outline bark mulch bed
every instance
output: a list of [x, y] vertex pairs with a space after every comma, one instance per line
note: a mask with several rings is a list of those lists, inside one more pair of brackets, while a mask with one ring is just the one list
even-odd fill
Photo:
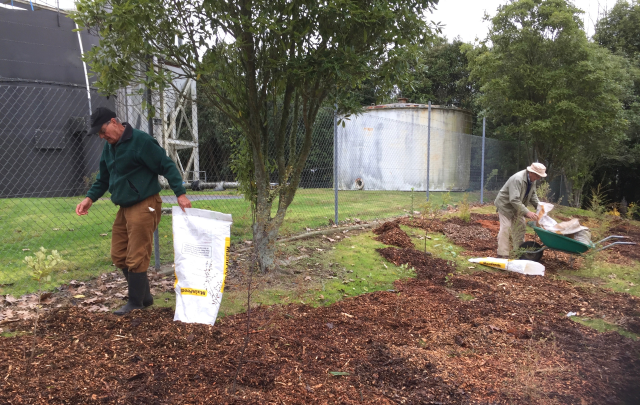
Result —
[[399, 266], [405, 264], [415, 268], [417, 279], [428, 279], [441, 284], [448, 274], [456, 271], [455, 267], [445, 260], [433, 257], [428, 253], [423, 252], [410, 248], [401, 249], [391, 248], [377, 249], [379, 254], [389, 261]]
[[398, 223], [389, 221], [384, 223], [379, 227], [372, 231], [379, 236], [378, 236], [373, 239], [383, 243], [387, 245], [391, 245], [396, 246], [403, 248], [412, 248], [414, 247], [413, 243], [408, 235], [403, 231], [399, 227]]
[[[248, 324], [246, 314], [226, 317], [213, 326], [174, 322], [172, 309], [143, 309], [121, 319], [109, 313], [92, 312], [88, 307], [57, 308], [43, 315], [40, 320], [35, 357], [29, 361], [32, 334], [1, 339], [0, 364], [0, 403], [60, 404], [64, 403], [173, 404], [249, 403], [334, 404], [380, 403], [385, 404], [599, 404], [640, 403], [640, 343], [615, 333], [598, 333], [567, 318], [570, 311], [585, 319], [601, 319], [640, 333], [640, 300], [628, 294], [613, 293], [602, 289], [576, 287], [566, 281], [510, 273], [478, 271], [472, 274], [457, 274], [450, 263], [411, 248], [379, 248], [378, 253], [395, 264], [414, 267], [417, 278], [396, 282], [393, 290], [362, 295], [319, 309], [304, 305], [261, 307], [252, 310]], [[450, 219], [441, 225], [474, 247], [486, 239], [470, 239], [480, 225]], [[402, 220], [384, 224], [376, 230], [381, 236], [396, 233]], [[22, 320], [13, 329], [30, 331], [34, 320]], [[165, 289], [165, 279], [158, 281], [158, 287]]]
[[439, 232], [444, 234], [455, 244], [466, 249], [463, 253], [470, 256], [480, 257], [485, 256], [495, 256], [497, 249], [497, 232], [494, 234], [483, 226], [478, 220], [488, 221], [498, 217], [494, 214], [472, 214], [471, 222], [466, 222], [458, 217], [453, 217], [443, 221], [435, 219], [412, 218], [406, 217], [399, 219], [399, 223], [408, 226], [425, 230], [431, 232]]
[[609, 230], [610, 234], [613, 235], [627, 236], [630, 238], [620, 241], [629, 241], [639, 243], [636, 245], [617, 246], [610, 249], [627, 258], [640, 261], [640, 228], [639, 228], [628, 223], [623, 223], [615, 226]]
[[[454, 275], [448, 262], [411, 249], [384, 248], [379, 252], [394, 263], [415, 267], [417, 278], [396, 283], [393, 292], [375, 292], [316, 309], [302, 304], [252, 309], [248, 328], [245, 314], [224, 318], [215, 327], [174, 322], [172, 309], [138, 310], [123, 319], [110, 314], [91, 313], [81, 308], [59, 309], [45, 315], [41, 322], [35, 359], [27, 363], [33, 337], [28, 335], [2, 339], [3, 349], [0, 353], [1, 403], [15, 404], [102, 403], [139, 404], [283, 403], [300, 404], [356, 403], [407, 404], [595, 404], [638, 403], [640, 399], [640, 343], [613, 333], [598, 333], [572, 321], [564, 315], [571, 310], [580, 316], [630, 324], [639, 321], [638, 299], [627, 294], [613, 294], [604, 290], [576, 288], [568, 282], [511, 273], [478, 272], [471, 275]], [[240, 354], [248, 335], [248, 343], [242, 362]], [[464, 301], [457, 297], [464, 293], [473, 300]], [[231, 392], [237, 372], [236, 391]], [[336, 377], [331, 372], [349, 373]]]

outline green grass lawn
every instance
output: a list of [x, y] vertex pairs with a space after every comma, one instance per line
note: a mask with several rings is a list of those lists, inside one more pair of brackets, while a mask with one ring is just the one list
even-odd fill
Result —
[[[82, 280], [113, 269], [110, 258], [111, 225], [118, 209], [107, 198], [94, 203], [88, 215], [80, 217], [75, 214], [75, 207], [82, 197], [64, 198], [36, 198], [0, 199], [0, 293], [18, 295], [41, 288], [46, 290], [73, 279]], [[364, 220], [402, 215], [414, 210], [419, 211], [425, 200], [425, 194], [421, 192], [375, 191], [339, 191], [339, 220], [358, 218]], [[334, 216], [334, 194], [332, 189], [299, 189], [289, 209], [280, 234], [287, 235], [326, 225]], [[193, 207], [233, 214], [233, 225], [231, 231], [232, 243], [251, 239], [251, 210], [248, 202], [243, 199], [221, 199], [193, 202]], [[58, 250], [67, 261], [63, 271], [53, 277], [51, 281], [39, 286], [30, 279], [23, 259], [42, 247], [51, 250]], [[163, 216], [159, 227], [160, 243], [160, 258], [162, 263], [173, 262], [173, 248], [171, 216]], [[432, 193], [430, 198], [438, 205], [445, 199], [454, 204], [462, 198], [462, 193]], [[237, 194], [232, 190], [221, 192], [206, 191], [188, 193], [228, 196]], [[478, 194], [471, 194], [469, 201], [478, 201]], [[171, 191], [163, 191], [162, 195], [171, 195]]]

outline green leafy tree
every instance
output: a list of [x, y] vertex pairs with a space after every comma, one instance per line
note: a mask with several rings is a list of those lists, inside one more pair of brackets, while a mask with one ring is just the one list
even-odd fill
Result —
[[594, 37], [595, 41], [613, 52], [620, 52], [632, 58], [636, 58], [640, 57], [640, 3], [631, 4], [626, 1], [618, 1], [602, 18], [597, 21]]
[[614, 153], [607, 156], [594, 175], [595, 180], [589, 183], [588, 188], [596, 187], [597, 183], [604, 180], [608, 185], [608, 196], [611, 201], [620, 202], [623, 198], [629, 201], [640, 201], [640, 190], [637, 186], [637, 180], [640, 176], [640, 3], [631, 4], [626, 1], [618, 1], [596, 24], [594, 40], [611, 51], [626, 58], [629, 64], [629, 71], [634, 83], [631, 96], [624, 102], [625, 117], [629, 124], [625, 139]]
[[613, 152], [623, 139], [628, 124], [624, 117], [623, 100], [628, 98], [631, 83], [626, 61], [603, 48], [588, 41], [582, 27], [578, 9], [565, 0], [519, 0], [500, 7], [491, 21], [490, 31], [484, 49], [478, 48], [469, 53], [473, 77], [482, 84], [478, 102], [484, 113], [493, 123], [497, 135], [501, 138], [523, 142], [532, 150], [532, 155], [548, 165], [551, 176], [565, 173], [572, 186], [573, 204], [579, 204], [585, 183], [590, 177], [593, 169], [605, 154]]
[[417, 103], [426, 103], [430, 100], [433, 104], [446, 105], [455, 105], [469, 110], [473, 110], [474, 83], [469, 80], [469, 65], [466, 55], [466, 49], [471, 46], [457, 38], [450, 42], [445, 38], [438, 37], [432, 42], [423, 47], [415, 64], [411, 69], [410, 82], [402, 88], [402, 95]]
[[[391, 0], [387, 1], [339, 0], [320, 2], [313, 0], [210, 0], [79, 0], [73, 18], [80, 25], [96, 32], [101, 37], [100, 44], [89, 51], [85, 57], [98, 77], [96, 84], [104, 93], [111, 94], [124, 85], [137, 82], [154, 89], [171, 85], [172, 76], [167, 70], [154, 68], [165, 63], [181, 68], [184, 76], [199, 81], [199, 97], [226, 115], [246, 139], [255, 181], [255, 222], [253, 228], [254, 243], [261, 269], [268, 270], [274, 267], [275, 241], [286, 212], [293, 199], [313, 143], [313, 126], [320, 108], [326, 100], [337, 102], [342, 112], [356, 111], [359, 107], [349, 92], [368, 79], [388, 87], [399, 82], [415, 49], [432, 35], [424, 16], [438, 0]], [[270, 186], [271, 175], [277, 176], [277, 187]], [[142, 75], [138, 74], [143, 66], [151, 66]], [[297, 122], [301, 123], [300, 135], [291, 126], [298, 129]]]

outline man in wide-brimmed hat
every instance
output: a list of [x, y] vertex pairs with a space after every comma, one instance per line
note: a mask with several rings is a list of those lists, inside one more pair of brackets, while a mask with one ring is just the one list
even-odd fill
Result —
[[177, 197], [177, 202], [182, 209], [191, 208], [191, 203], [187, 197], [182, 178], [175, 164], [167, 155], [165, 151], [152, 136], [120, 121], [114, 112], [107, 108], [99, 107], [91, 116], [91, 127], [88, 134], [98, 134], [100, 138], [106, 140], [101, 157], [99, 174], [84, 200], [77, 205], [76, 210], [77, 215], [86, 215], [92, 205], [96, 201], [108, 190], [111, 194], [111, 201], [120, 207], [112, 228], [111, 257], [115, 266], [121, 269], [128, 283], [128, 303], [116, 311], [115, 315], [124, 315], [135, 309], [140, 309], [153, 305], [153, 298], [150, 291], [147, 275], [153, 243], [153, 233], [157, 228], [161, 217], [162, 201], [159, 195], [161, 188], [158, 179], [158, 174], [164, 176]]
[[510, 177], [498, 194], [495, 201], [500, 223], [500, 230], [498, 234], [498, 257], [507, 258], [510, 252], [509, 239], [510, 232], [513, 243], [513, 248], [516, 249], [524, 241], [525, 231], [525, 217], [532, 220], [537, 220], [536, 214], [528, 210], [526, 206], [530, 204], [537, 208], [539, 201], [536, 191], [536, 181], [547, 176], [546, 173], [546, 167], [540, 163], [532, 163], [527, 169], [519, 172]]

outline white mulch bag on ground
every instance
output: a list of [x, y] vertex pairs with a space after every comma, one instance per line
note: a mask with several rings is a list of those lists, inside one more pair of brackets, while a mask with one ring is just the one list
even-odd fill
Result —
[[469, 262], [481, 264], [487, 266], [528, 275], [535, 275], [544, 276], [545, 269], [544, 265], [533, 261], [525, 260], [513, 260], [497, 258], [484, 257], [486, 258], [475, 258], [469, 259]]
[[174, 320], [192, 323], [214, 324], [217, 316], [223, 293], [228, 261], [228, 251], [230, 244], [230, 229], [232, 222], [232, 215], [200, 209], [187, 208], [185, 213], [177, 206], [173, 206], [172, 211], [173, 230], [175, 261], [175, 282], [176, 304]]

